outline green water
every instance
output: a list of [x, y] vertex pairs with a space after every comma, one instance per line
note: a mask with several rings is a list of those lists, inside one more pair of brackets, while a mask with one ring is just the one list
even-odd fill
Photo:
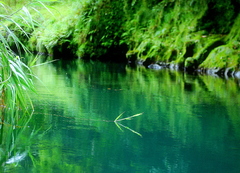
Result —
[[[33, 68], [39, 79], [35, 81], [39, 95], [33, 95], [35, 110], [32, 120], [28, 124], [27, 133], [22, 133], [21, 141], [15, 150], [15, 155], [24, 155], [20, 160], [5, 165], [3, 171], [8, 172], [75, 173], [240, 173], [240, 81], [236, 79], [223, 79], [210, 76], [193, 76], [174, 71], [165, 70], [153, 71], [141, 67], [133, 68], [118, 64], [105, 64], [97, 62], [58, 62]], [[118, 121], [118, 125], [113, 122], [122, 112], [123, 114], [119, 119], [128, 117], [140, 113], [144, 113], [129, 120]], [[32, 137], [26, 136], [33, 132]]]

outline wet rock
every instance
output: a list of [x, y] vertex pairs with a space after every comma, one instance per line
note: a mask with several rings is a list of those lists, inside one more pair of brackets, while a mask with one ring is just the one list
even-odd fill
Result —
[[144, 61], [142, 60], [137, 60], [134, 62], [138, 65], [143, 65]]
[[159, 62], [156, 64], [158, 64], [163, 68], [169, 68], [170, 67], [170, 63], [163, 62]]
[[172, 70], [179, 70], [179, 65], [175, 64], [169, 64], [169, 68]]
[[235, 70], [231, 71], [230, 76], [234, 78], [235, 71], [233, 71]]
[[231, 76], [231, 69], [233, 68], [230, 67], [228, 68], [226, 68], [224, 72], [224, 73], [225, 78], [229, 78], [227, 77]]
[[149, 67], [148, 68], [156, 70], [159, 70], [163, 68], [159, 65], [157, 64], [151, 64], [147, 66]]
[[238, 72], [235, 72], [234, 77], [235, 75], [235, 77], [240, 79], [240, 71], [236, 71]]
[[206, 70], [206, 74], [214, 76], [218, 76], [217, 73], [219, 72], [220, 68], [215, 68], [213, 69], [208, 69]]

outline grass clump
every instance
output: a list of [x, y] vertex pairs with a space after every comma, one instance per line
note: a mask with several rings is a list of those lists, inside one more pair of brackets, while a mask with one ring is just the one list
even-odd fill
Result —
[[[17, 105], [23, 108], [26, 108], [26, 95], [25, 91], [28, 89], [33, 90], [32, 76], [30, 68], [22, 62], [20, 57], [16, 54], [20, 54], [21, 50], [28, 52], [28, 51], [24, 44], [20, 40], [19, 38], [7, 25], [1, 24], [1, 28], [0, 37], [1, 41], [0, 46], [0, 74], [1, 96], [2, 100], [1, 107], [6, 107], [10, 109], [14, 110]], [[23, 35], [28, 36], [27, 32], [13, 19], [11, 15], [0, 15], [1, 20], [4, 21], [10, 22], [14, 25], [20, 30], [21, 30]], [[12, 44], [13, 42], [16, 49], [15, 52], [12, 48]]]
[[[30, 67], [22, 61], [24, 58], [20, 57], [24, 54], [29, 54], [30, 52], [24, 41], [30, 38], [31, 34], [36, 28], [40, 26], [40, 23], [31, 15], [32, 11], [39, 12], [40, 5], [45, 8], [47, 7], [41, 2], [33, 1], [35, 2], [30, 2], [18, 9], [14, 11], [4, 3], [0, 3], [1, 10], [5, 12], [0, 14], [0, 21], [1, 19], [0, 29], [0, 87], [1, 103], [0, 101], [1, 110], [10, 110], [14, 114], [15, 109], [21, 109], [24, 111], [33, 110], [33, 107], [29, 108], [29, 104], [32, 106], [30, 97], [28, 96], [28, 92], [35, 91], [34, 86], [32, 79], [34, 76]], [[4, 121], [4, 114], [2, 114], [2, 121]], [[28, 64], [33, 64], [32, 62], [28, 62]]]

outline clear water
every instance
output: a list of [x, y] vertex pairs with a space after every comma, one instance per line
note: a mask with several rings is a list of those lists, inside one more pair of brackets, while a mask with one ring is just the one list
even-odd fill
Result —
[[[223, 79], [210, 76], [194, 76], [167, 70], [154, 71], [139, 67], [132, 68], [117, 64], [105, 64], [98, 62], [65, 62], [59, 61], [52, 64], [36, 67], [34, 71], [40, 80], [36, 80], [38, 95], [32, 95], [36, 109], [32, 119], [28, 125], [28, 132], [34, 133], [30, 139], [22, 133], [22, 139], [15, 153], [15, 157], [22, 157], [14, 163], [6, 163], [4, 167], [5, 172], [80, 173], [240, 173], [240, 81], [236, 79]], [[144, 113], [129, 120], [118, 121], [118, 124], [112, 122], [122, 113], [118, 120], [140, 113]]]

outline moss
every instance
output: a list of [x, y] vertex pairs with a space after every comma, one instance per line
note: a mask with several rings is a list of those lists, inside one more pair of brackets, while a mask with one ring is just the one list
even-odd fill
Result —
[[200, 67], [207, 68], [213, 68], [217, 67], [219, 68], [223, 68], [225, 69], [230, 67], [234, 68], [238, 68], [237, 67], [239, 63], [240, 58], [240, 54], [238, 50], [235, 50], [230, 47], [226, 45], [224, 45], [216, 48], [211, 52], [207, 58], [200, 66]]

